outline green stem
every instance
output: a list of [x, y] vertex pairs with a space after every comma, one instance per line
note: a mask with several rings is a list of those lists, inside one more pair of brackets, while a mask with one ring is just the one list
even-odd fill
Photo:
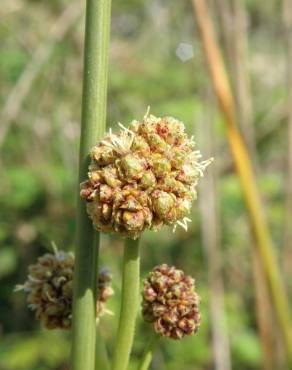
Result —
[[96, 358], [95, 363], [95, 370], [110, 370], [110, 365], [106, 348], [104, 340], [101, 335], [99, 325], [98, 323], [96, 326], [96, 349], [95, 354]]
[[152, 337], [150, 339], [147, 346], [146, 347], [142, 357], [140, 363], [138, 367], [138, 370], [148, 370], [152, 360], [154, 351], [155, 351], [157, 344], [160, 338], [155, 332]]
[[139, 240], [134, 241], [130, 239], [126, 239], [124, 248], [123, 267], [122, 290], [122, 295], [120, 315], [117, 339], [113, 360], [112, 370], [126, 370], [128, 366], [130, 354], [133, 342], [135, 328], [135, 324], [139, 302], [139, 276], [140, 268], [139, 245]]
[[[111, 4], [110, 0], [87, 0], [84, 61], [82, 113], [79, 166], [79, 183], [86, 180], [89, 161], [89, 151], [101, 138], [105, 131], [108, 70], [108, 58], [110, 23], [110, 12]], [[79, 185], [78, 188], [76, 222], [76, 236], [74, 285], [73, 332], [71, 358], [72, 370], [94, 370], [95, 364], [95, 334], [96, 307], [95, 303], [99, 236], [93, 229], [92, 224], [87, 215], [85, 202], [79, 198]]]

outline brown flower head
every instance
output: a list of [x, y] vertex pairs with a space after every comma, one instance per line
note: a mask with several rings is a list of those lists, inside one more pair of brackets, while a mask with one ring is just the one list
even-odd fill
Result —
[[97, 145], [91, 150], [91, 161], [87, 180], [81, 184], [81, 197], [87, 201], [87, 211], [96, 229], [103, 232], [116, 232], [124, 236], [135, 239], [139, 237], [145, 229], [152, 229], [156, 230], [165, 225], [181, 226], [187, 230], [187, 222], [191, 222], [187, 216], [190, 211], [192, 203], [196, 196], [196, 187], [198, 180], [211, 160], [200, 161], [201, 155], [199, 151], [194, 151], [195, 144], [192, 138], [188, 138], [183, 123], [171, 117], [158, 118], [147, 113], [142, 121], [132, 121], [128, 129], [119, 123], [121, 129], [119, 133], [115, 134], [111, 132]]
[[[29, 274], [27, 279], [23, 285], [18, 285], [15, 290], [23, 290], [27, 295], [27, 299], [28, 307], [35, 312], [36, 319], [40, 320], [46, 329], [53, 329], [58, 328], [63, 329], [67, 329], [71, 327], [72, 317], [72, 310], [73, 292], [72, 287], [73, 283], [74, 261], [74, 254], [56, 250], [54, 254], [46, 254], [38, 258], [38, 262], [28, 267]], [[98, 284], [97, 307], [97, 317], [101, 316], [105, 311], [105, 304], [107, 300], [113, 293], [110, 286], [111, 280], [110, 274], [103, 269], [99, 275]]]
[[156, 267], [152, 270], [144, 281], [144, 287], [142, 295], [143, 299], [142, 306], [142, 313], [145, 321], [153, 323], [154, 329], [159, 335], [175, 339], [180, 339], [185, 335], [191, 335], [197, 332], [200, 322], [199, 303], [200, 299], [195, 290], [195, 282], [193, 278], [185, 275], [183, 271], [167, 265], [163, 264]]

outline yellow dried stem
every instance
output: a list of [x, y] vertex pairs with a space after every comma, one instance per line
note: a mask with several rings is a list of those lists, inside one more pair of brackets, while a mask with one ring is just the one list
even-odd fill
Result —
[[292, 364], [292, 340], [290, 318], [289, 305], [283, 282], [279, 271], [274, 252], [273, 242], [265, 219], [263, 207], [255, 179], [254, 171], [245, 145], [236, 125], [234, 100], [223, 62], [215, 36], [213, 26], [205, 0], [192, 0], [195, 15], [198, 25], [200, 37], [204, 48], [207, 64], [212, 81], [213, 87], [217, 96], [225, 121], [227, 132], [227, 136], [241, 185], [250, 221], [256, 242], [265, 270], [266, 276], [269, 282], [272, 299], [280, 326], [289, 360]]

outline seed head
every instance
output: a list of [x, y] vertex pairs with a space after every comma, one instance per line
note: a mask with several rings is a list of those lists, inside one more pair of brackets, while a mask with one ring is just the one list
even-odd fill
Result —
[[[74, 254], [56, 250], [54, 254], [46, 254], [38, 258], [38, 262], [28, 267], [28, 277], [24, 284], [16, 286], [16, 291], [23, 290], [27, 295], [27, 299], [28, 307], [35, 312], [36, 319], [41, 321], [44, 326], [48, 329], [53, 329], [57, 328], [64, 329], [70, 329], [72, 320], [73, 283], [74, 263]], [[111, 280], [111, 276], [106, 270], [102, 270], [99, 275], [98, 282], [97, 307], [97, 317], [101, 316], [105, 311], [105, 304], [107, 300], [113, 293], [112, 289], [110, 286]]]
[[115, 134], [110, 130], [109, 134], [91, 150], [91, 162], [88, 174], [88, 179], [81, 184], [81, 197], [87, 201], [87, 211], [96, 229], [103, 232], [115, 232], [127, 237], [137, 239], [145, 229], [158, 229], [165, 225], [173, 225], [174, 231], [178, 224], [187, 230], [187, 223], [191, 221], [187, 216], [190, 211], [192, 203], [196, 196], [195, 189], [199, 178], [212, 160], [200, 161], [201, 155], [199, 151], [194, 151], [195, 144], [192, 138], [188, 138], [183, 123], [172, 117], [157, 118], [148, 112], [142, 121], [132, 121], [128, 129], [119, 123], [121, 130]]
[[144, 287], [142, 295], [142, 313], [145, 321], [152, 323], [155, 331], [162, 336], [168, 337], [174, 339], [180, 339], [185, 335], [191, 335], [197, 332], [200, 322], [199, 303], [200, 299], [195, 290], [195, 282], [193, 278], [185, 275], [183, 271], [167, 265], [163, 264], [156, 267], [152, 270], [144, 281]]

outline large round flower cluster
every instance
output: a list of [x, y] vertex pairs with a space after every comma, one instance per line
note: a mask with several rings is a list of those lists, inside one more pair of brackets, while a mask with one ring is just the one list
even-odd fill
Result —
[[162, 336], [168, 337], [174, 339], [180, 339], [185, 335], [195, 334], [199, 327], [200, 323], [199, 303], [200, 299], [195, 290], [195, 282], [193, 278], [185, 275], [183, 271], [179, 270], [174, 267], [169, 267], [165, 263], [153, 269], [144, 281], [142, 312], [145, 321], [153, 323], [155, 331]]
[[[24, 284], [16, 286], [16, 290], [23, 290], [27, 295], [27, 301], [29, 308], [35, 311], [36, 319], [40, 320], [46, 329], [53, 329], [58, 328], [63, 329], [67, 329], [71, 327], [72, 318], [73, 284], [74, 260], [74, 254], [56, 250], [54, 254], [48, 253], [38, 258], [38, 262], [28, 267], [29, 272], [28, 277]], [[105, 311], [105, 305], [106, 301], [113, 293], [110, 286], [111, 280], [111, 276], [106, 270], [102, 270], [99, 275], [98, 282], [97, 307], [97, 316], [100, 317]]]
[[192, 202], [196, 197], [195, 189], [198, 179], [202, 175], [210, 160], [200, 162], [201, 155], [199, 151], [194, 151], [194, 143], [193, 138], [188, 138], [183, 123], [172, 117], [158, 118], [147, 113], [142, 121], [133, 121], [127, 129], [120, 124], [121, 129], [119, 133], [115, 134], [111, 132], [96, 146], [91, 150], [91, 162], [88, 175], [88, 180], [81, 184], [81, 197], [87, 201], [87, 211], [96, 229], [103, 232], [116, 232], [124, 236], [135, 239], [139, 237], [145, 229], [158, 229], [164, 225], [179, 225], [187, 229], [188, 215], [190, 211]]

